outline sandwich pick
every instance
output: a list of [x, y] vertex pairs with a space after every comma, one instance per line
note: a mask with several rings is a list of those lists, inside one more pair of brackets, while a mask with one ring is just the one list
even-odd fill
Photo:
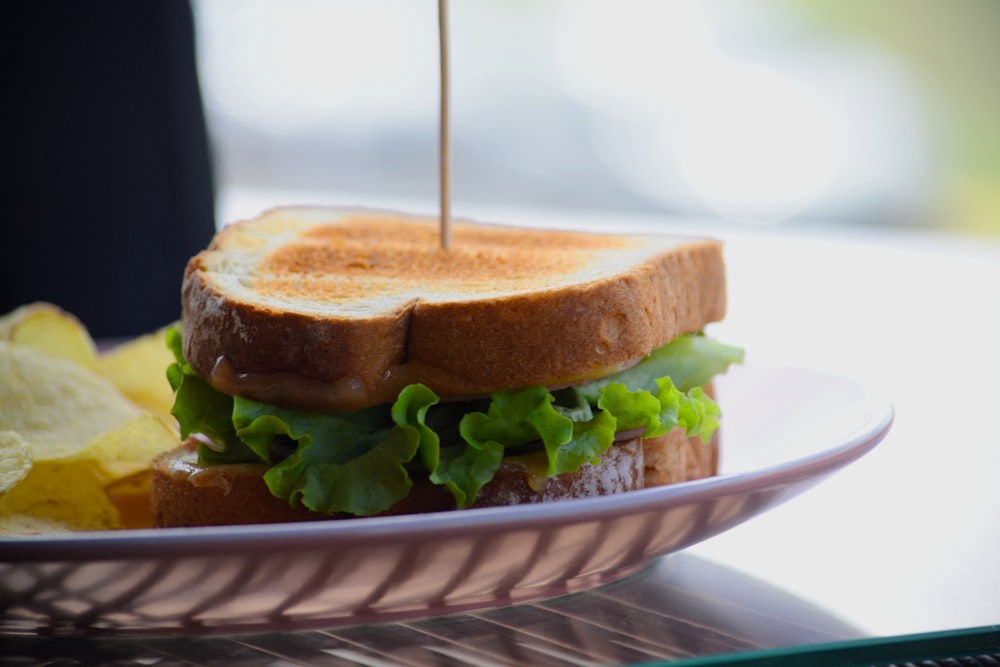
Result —
[[[454, 220], [454, 247], [441, 250], [431, 219], [383, 211], [317, 207], [286, 207], [226, 226], [188, 265], [182, 287], [182, 319], [166, 338], [176, 358], [167, 373], [177, 398], [173, 410], [186, 446], [153, 464], [153, 524], [161, 527], [322, 519], [447, 510], [600, 495], [706, 476], [716, 469], [711, 459], [690, 474], [687, 466], [669, 464], [674, 447], [689, 447], [701, 459], [715, 458], [720, 409], [712, 397], [711, 379], [744, 358], [742, 349], [716, 342], [701, 332], [725, 314], [725, 272], [719, 241], [664, 235], [615, 235], [517, 228]], [[594, 469], [600, 477], [580, 481]]]

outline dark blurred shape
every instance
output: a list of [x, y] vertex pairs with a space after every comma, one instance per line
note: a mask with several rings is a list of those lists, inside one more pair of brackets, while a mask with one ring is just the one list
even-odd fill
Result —
[[0, 151], [0, 230], [0, 314], [32, 300], [51, 301], [80, 317], [95, 337], [129, 336], [152, 330], [178, 318], [180, 310], [180, 283], [186, 260], [208, 242], [214, 231], [214, 196], [210, 152], [196, 68], [194, 22], [190, 4], [180, 0], [104, 0], [88, 2], [50, 0], [4, 1], [0, 32]]

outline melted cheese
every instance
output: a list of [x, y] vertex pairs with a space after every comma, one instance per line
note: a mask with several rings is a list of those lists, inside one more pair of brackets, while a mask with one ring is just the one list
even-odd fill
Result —
[[[429, 387], [440, 397], [453, 400], [467, 399], [488, 395], [504, 388], [485, 387], [421, 361], [415, 361], [393, 366], [380, 377], [344, 377], [332, 382], [313, 379], [292, 372], [260, 373], [237, 373], [225, 357], [219, 356], [207, 381], [219, 391], [232, 395], [240, 395], [265, 403], [294, 406], [305, 409], [332, 411], [348, 411], [394, 402], [402, 390], [410, 384], [421, 383]], [[637, 363], [639, 358], [623, 364], [597, 368], [587, 373], [546, 383], [551, 390], [582, 383], [616, 373]]]
[[244, 475], [261, 477], [268, 468], [266, 464], [241, 463], [204, 466], [199, 463], [196, 450], [191, 449], [178, 456], [170, 457], [161, 471], [176, 483], [188, 483], [195, 487], [218, 487], [228, 494], [236, 478]]

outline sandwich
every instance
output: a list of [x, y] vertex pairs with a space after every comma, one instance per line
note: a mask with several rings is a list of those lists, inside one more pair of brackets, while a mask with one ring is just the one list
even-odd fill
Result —
[[721, 244], [716, 240], [662, 235], [618, 235], [517, 228], [454, 220], [451, 248], [441, 249], [436, 220], [374, 210], [290, 206], [226, 226], [188, 265], [182, 282], [182, 318], [166, 337], [177, 361], [168, 368], [183, 445], [154, 463], [152, 497], [154, 524], [161, 527], [337, 519], [551, 501], [622, 492], [709, 476], [717, 472], [721, 410], [713, 397], [712, 379], [743, 358], [742, 350], [707, 337], [705, 327], [725, 317], [725, 270]]

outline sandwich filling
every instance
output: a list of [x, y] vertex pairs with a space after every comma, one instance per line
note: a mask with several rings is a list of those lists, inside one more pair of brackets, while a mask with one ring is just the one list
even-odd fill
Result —
[[264, 403], [223, 393], [201, 378], [184, 358], [180, 325], [169, 330], [166, 340], [176, 359], [166, 371], [176, 397], [172, 413], [179, 422], [182, 438], [198, 437], [201, 465], [253, 463], [269, 466], [263, 479], [274, 496], [321, 513], [366, 516], [382, 513], [407, 496], [415, 478], [426, 478], [450, 491], [459, 510], [472, 506], [480, 489], [492, 479], [504, 458], [534, 453], [544, 464], [545, 477], [578, 471], [583, 464], [594, 463], [622, 436], [652, 438], [679, 428], [707, 443], [719, 425], [720, 408], [702, 389], [712, 378], [743, 358], [743, 351], [697, 334], [686, 334], [657, 349], [631, 367], [607, 377], [560, 389], [534, 386], [467, 400], [443, 400], [423, 383], [405, 385], [393, 402], [348, 412], [309, 411]]

